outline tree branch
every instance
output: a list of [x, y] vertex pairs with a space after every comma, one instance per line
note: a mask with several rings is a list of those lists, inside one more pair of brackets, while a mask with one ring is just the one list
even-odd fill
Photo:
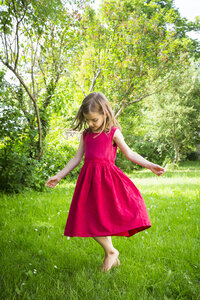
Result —
[[13, 40], [16, 40], [16, 55], [15, 52], [15, 48], [14, 51], [14, 69], [16, 72], [19, 56], [19, 25], [22, 21], [24, 18], [26, 14], [27, 9], [27, 5], [25, 8], [25, 10], [22, 15], [20, 19], [18, 19], [17, 14], [15, 3], [15, 1], [12, 1], [15, 15], [16, 22], [17, 22], [16, 26], [16, 30], [15, 37], [17, 38]]
[[33, 102], [36, 115], [38, 128], [38, 136], [39, 134], [38, 143], [38, 148], [39, 152], [37, 157], [35, 158], [39, 160], [42, 154], [42, 135], [41, 122], [39, 112], [39, 110], [36, 99], [34, 97], [31, 93], [29, 89], [22, 78], [15, 69], [10, 66], [9, 63], [6, 62], [2, 60], [1, 56], [0, 59], [5, 66], [12, 71], [26, 91], [32, 101]]
[[98, 69], [96, 73], [94, 71], [94, 74], [91, 86], [90, 87], [89, 93], [91, 93], [93, 91], [96, 81], [100, 74], [101, 70], [102, 69]]
[[16, 29], [16, 43], [17, 47], [16, 45], [17, 49], [17, 55], [15, 59], [14, 68], [15, 72], [16, 71], [19, 57], [19, 39], [18, 30], [19, 22], [17, 22]]
[[43, 77], [43, 79], [46, 89], [47, 87], [47, 83], [44, 71], [41, 65], [40, 59], [38, 57], [38, 64]]
[[72, 77], [72, 80], [76, 83], [74, 84], [78, 84], [77, 85], [81, 90], [84, 95], [85, 98], [87, 96], [85, 91], [81, 85]]

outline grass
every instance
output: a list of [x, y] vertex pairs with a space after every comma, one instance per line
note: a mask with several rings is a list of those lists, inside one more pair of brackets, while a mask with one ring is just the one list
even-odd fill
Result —
[[129, 238], [123, 237], [113, 237], [113, 243], [120, 253], [121, 266], [103, 274], [99, 272], [99, 267], [102, 262], [104, 253], [100, 246], [91, 238], [68, 238], [63, 236], [64, 229], [75, 185], [75, 182], [64, 181], [56, 189], [43, 192], [28, 191], [15, 195], [1, 195], [1, 213], [0, 217], [1, 229], [1, 299], [122, 299], [148, 299], [200, 299], [200, 263], [199, 232], [200, 194], [199, 186], [200, 172], [200, 164], [197, 162], [181, 164], [178, 169], [170, 170], [162, 177], [158, 177], [147, 170], [134, 172], [128, 175], [140, 190], [144, 198], [152, 224], [152, 227]]

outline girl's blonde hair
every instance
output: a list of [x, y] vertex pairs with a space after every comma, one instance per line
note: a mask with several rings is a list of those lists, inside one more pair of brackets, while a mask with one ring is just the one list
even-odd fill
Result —
[[84, 115], [93, 112], [97, 112], [97, 113], [105, 115], [106, 117], [104, 120], [104, 122], [100, 131], [99, 134], [103, 132], [103, 131], [108, 132], [111, 130], [112, 126], [114, 126], [118, 127], [121, 132], [121, 127], [115, 118], [110, 104], [106, 97], [102, 93], [98, 92], [93, 92], [86, 96], [83, 101], [75, 118], [73, 124], [75, 124], [73, 128], [73, 130], [77, 130], [75, 129], [81, 130], [83, 125], [86, 130], [87, 133], [91, 129], [86, 127], [87, 124]]

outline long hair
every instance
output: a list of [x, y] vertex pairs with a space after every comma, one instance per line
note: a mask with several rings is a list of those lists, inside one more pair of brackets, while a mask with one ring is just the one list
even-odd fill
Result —
[[85, 130], [86, 128], [86, 132], [87, 132], [91, 131], [89, 127], [87, 127], [87, 123], [84, 117], [84, 114], [87, 114], [92, 112], [96, 112], [105, 116], [107, 117], [105, 119], [104, 117], [104, 122], [101, 127], [99, 134], [103, 132], [103, 131], [108, 132], [111, 130], [112, 126], [114, 126], [118, 127], [121, 132], [121, 127], [115, 118], [110, 104], [106, 97], [102, 93], [98, 92], [93, 92], [86, 96], [83, 101], [74, 120], [73, 125], [73, 130], [77, 130], [75, 129], [81, 130], [83, 126]]

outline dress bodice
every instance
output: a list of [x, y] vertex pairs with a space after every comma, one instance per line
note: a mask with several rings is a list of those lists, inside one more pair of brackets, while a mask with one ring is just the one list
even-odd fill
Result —
[[99, 133], [88, 132], [88, 134], [85, 130], [83, 133], [83, 137], [85, 145], [85, 158], [84, 162], [94, 162], [105, 163], [107, 162], [114, 163], [116, 156], [117, 149], [117, 145], [115, 143], [113, 146], [113, 137], [114, 133], [117, 129], [117, 127], [112, 127], [110, 131], [111, 132], [103, 132], [99, 135], [98, 136]]

